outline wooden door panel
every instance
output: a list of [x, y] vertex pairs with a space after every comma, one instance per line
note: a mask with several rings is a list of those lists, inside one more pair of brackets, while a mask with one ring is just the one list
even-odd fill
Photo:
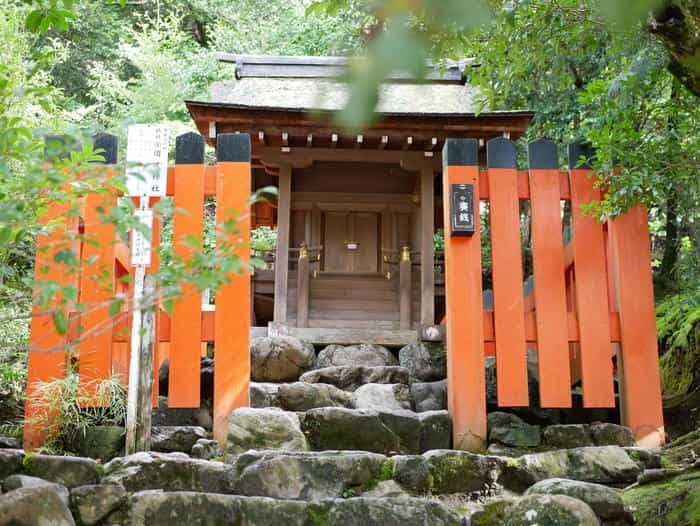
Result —
[[378, 272], [378, 239], [379, 225], [377, 213], [353, 213], [352, 218], [354, 239], [358, 244], [358, 249], [351, 251], [353, 260], [353, 272]]
[[344, 241], [349, 239], [348, 223], [349, 215], [347, 212], [324, 212], [324, 270], [330, 272], [347, 272], [351, 271], [350, 260], [348, 256]]

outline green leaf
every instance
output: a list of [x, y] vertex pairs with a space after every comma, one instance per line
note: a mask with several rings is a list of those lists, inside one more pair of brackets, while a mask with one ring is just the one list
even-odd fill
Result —
[[27, 17], [25, 23], [26, 27], [29, 31], [34, 32], [38, 29], [44, 18], [44, 14], [40, 9], [36, 9], [31, 11]]
[[53, 313], [53, 318], [54, 326], [57, 332], [62, 336], [67, 334], [68, 326], [68, 320], [63, 311], [59, 310], [55, 310]]

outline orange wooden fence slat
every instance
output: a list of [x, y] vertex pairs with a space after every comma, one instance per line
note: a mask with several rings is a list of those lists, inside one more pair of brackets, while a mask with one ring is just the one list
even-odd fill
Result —
[[524, 315], [523, 280], [520, 232], [520, 217], [518, 193], [518, 177], [514, 142], [504, 138], [496, 138], [487, 142], [487, 154], [489, 169], [491, 246], [497, 381], [497, 397], [499, 406], [525, 406], [529, 404]]
[[618, 368], [620, 376], [621, 411], [623, 423], [631, 428], [638, 444], [653, 447], [663, 444], [665, 439], [656, 333], [654, 297], [652, 279], [650, 246], [647, 211], [642, 205], [637, 205], [609, 222], [609, 232], [616, 287], [615, 295], [620, 317], [622, 346]]
[[[223, 286], [216, 296], [215, 329], [214, 419], [213, 426], [214, 436], [222, 445], [226, 444], [229, 416], [234, 409], [249, 406], [250, 360], [250, 277], [248, 272], [244, 272], [230, 276], [230, 283]], [[226, 240], [235, 245], [232, 255], [238, 257], [247, 264], [250, 252], [249, 243], [251, 221], [248, 201], [251, 193], [250, 138], [248, 134], [220, 134], [217, 139], [217, 212], [216, 219], [217, 229], [221, 229], [227, 222], [234, 221], [237, 233], [231, 233], [234, 237]]]
[[571, 205], [573, 234], [572, 241], [574, 255], [575, 275], [573, 282], [574, 297], [580, 328], [580, 362], [582, 381], [584, 407], [615, 407], [615, 402], [608, 309], [607, 278], [603, 225], [592, 216], [584, 213], [581, 206], [592, 201], [600, 201], [601, 197], [600, 191], [594, 188], [593, 173], [590, 169], [572, 168], [570, 174], [572, 198]]
[[[39, 426], [37, 419], [43, 409], [40, 405], [36, 391], [36, 382], [46, 382], [63, 378], [66, 372], [66, 348], [68, 337], [57, 332], [51, 312], [42, 312], [37, 306], [33, 306], [32, 312], [27, 371], [27, 379], [23, 444], [25, 449], [30, 450], [40, 446], [48, 430]], [[46, 235], [37, 235], [34, 275], [36, 281], [54, 282], [62, 286], [78, 285], [77, 275], [69, 275], [63, 265], [55, 261], [54, 257], [63, 250], [70, 249], [79, 257], [79, 244], [68, 240], [67, 235], [78, 232], [77, 218], [68, 220], [69, 205], [61, 203], [52, 204], [40, 222], [45, 226], [53, 221], [71, 221], [68, 226], [59, 225]], [[51, 303], [54, 308], [60, 308], [55, 298]], [[68, 317], [67, 309], [62, 309]]]
[[[104, 193], [91, 192], [86, 196], [83, 220], [85, 241], [82, 245], [79, 302], [84, 306], [85, 310], [80, 317], [79, 370], [79, 380], [82, 387], [86, 388], [85, 395], [95, 395], [95, 381], [107, 379], [112, 375], [112, 320], [109, 311], [109, 306], [114, 297], [116, 229], [113, 223], [105, 222], [104, 218], [116, 204], [116, 192]], [[108, 400], [92, 400], [89, 405], [105, 405]]]
[[541, 407], [571, 407], [571, 392], [565, 283], [564, 278], [564, 253], [560, 201], [560, 186], [556, 146], [548, 141], [540, 140], [529, 144], [532, 233], [532, 249], [537, 327], [540, 403]]
[[445, 224], [445, 271], [447, 288], [446, 315], [448, 390], [448, 407], [453, 420], [453, 448], [476, 451], [484, 448], [487, 439], [484, 361], [484, 348], [482, 332], [481, 250], [479, 228], [479, 206], [476, 198], [474, 214], [475, 231], [472, 237], [451, 237], [450, 205], [449, 200], [451, 185], [461, 183], [474, 184], [474, 197], [479, 196], [478, 145], [477, 140], [459, 139], [447, 139], [443, 151], [443, 189]]
[[[174, 305], [171, 322], [171, 335], [168, 403], [169, 407], [200, 407], [200, 359], [199, 352], [201, 328], [201, 295], [191, 283], [183, 283], [181, 287], [181, 293]], [[205, 166], [198, 164], [177, 164], [174, 169], [174, 193], [173, 204], [175, 211], [173, 219], [173, 251], [176, 258], [188, 261], [194, 252], [202, 251], [204, 186], [204, 178]]]

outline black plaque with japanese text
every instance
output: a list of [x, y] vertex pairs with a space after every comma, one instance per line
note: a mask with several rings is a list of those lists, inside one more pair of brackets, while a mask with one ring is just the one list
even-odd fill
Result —
[[450, 192], [451, 213], [451, 236], [473, 236], [475, 229], [475, 223], [474, 186], [471, 184], [452, 184]]

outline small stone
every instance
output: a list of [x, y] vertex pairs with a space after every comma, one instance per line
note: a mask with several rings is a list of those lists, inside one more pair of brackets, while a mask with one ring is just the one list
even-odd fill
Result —
[[193, 458], [197, 458], [205, 460], [210, 460], [222, 456], [223, 454], [217, 440], [199, 439], [192, 448], [191, 455]]
[[251, 380], [258, 382], [285, 382], [297, 380], [301, 374], [313, 367], [315, 352], [313, 346], [296, 338], [285, 336], [276, 337], [261, 337], [251, 340]]
[[640, 465], [644, 469], [657, 469], [662, 467], [662, 450], [659, 448], [633, 447], [625, 447], [624, 449], [632, 459]]
[[0, 436], [0, 449], [18, 449], [22, 447], [18, 439], [11, 437]]
[[354, 393], [353, 400], [354, 407], [358, 409], [393, 410], [411, 410], [411, 401], [410, 392], [408, 386], [403, 384], [375, 384], [371, 383], [360, 386]]
[[278, 499], [317, 500], [325, 498], [337, 498], [371, 485], [381, 478], [383, 466], [387, 460], [385, 456], [367, 452], [351, 451], [297, 452], [274, 451], [250, 451], [237, 456], [233, 464], [233, 469], [236, 475], [235, 493], [248, 496], [264, 496]]
[[498, 480], [503, 464], [503, 460], [497, 457], [493, 457], [455, 450], [433, 450], [426, 452], [423, 456], [428, 463], [430, 473], [432, 477], [432, 489], [434, 493], [444, 494], [459, 493], [467, 493], [485, 490]]
[[362, 385], [370, 383], [393, 384], [409, 384], [409, 374], [407, 369], [397, 366], [379, 366], [375, 367], [353, 366], [340, 366], [338, 367], [328, 367], [307, 372], [300, 377], [300, 381], [310, 383], [320, 383], [331, 384], [341, 389], [348, 391], [354, 391]]
[[487, 426], [489, 430], [496, 427], [519, 427], [527, 424], [519, 417], [515, 414], [499, 411], [488, 412], [487, 419]]
[[399, 447], [393, 451], [388, 451], [387, 453], [396, 453], [409, 454], [420, 453], [422, 428], [418, 414], [407, 410], [396, 410], [392, 411], [384, 410], [377, 411], [380, 420], [399, 440]]
[[491, 428], [489, 435], [490, 440], [509, 446], [526, 448], [539, 446], [541, 442], [541, 432], [540, 427], [523, 423], [515, 427], [497, 427]]
[[381, 498], [409, 498], [410, 496], [398, 483], [393, 480], [385, 480], [379, 482], [376, 487], [361, 494], [362, 497]]
[[212, 430], [212, 418], [210, 409], [205, 404], [198, 408], [172, 408], [168, 407], [168, 400], [166, 396], [158, 396], [158, 407], [153, 409], [152, 414], [152, 426], [186, 426], [190, 425], [203, 427], [203, 429]]
[[14, 473], [18, 473], [22, 471], [22, 466], [25, 455], [23, 450], [16, 449], [0, 449], [0, 481]]
[[278, 398], [278, 391], [280, 384], [270, 383], [250, 382], [250, 407], [255, 408], [280, 407], [280, 404]]
[[658, 469], [646, 469], [638, 476], [637, 481], [639, 485], [643, 485], [665, 480], [675, 477], [684, 472], [683, 470], [678, 468], [660, 468]]
[[411, 498], [389, 498], [383, 499], [358, 497], [347, 499], [335, 500], [328, 516], [328, 526], [356, 526], [360, 524], [364, 526], [458, 526], [462, 523], [459, 516], [441, 503], [434, 500]]
[[79, 434], [75, 441], [74, 450], [81, 456], [107, 461], [122, 454], [125, 442], [125, 429], [120, 426], [94, 426], [86, 429], [84, 434]]
[[251, 449], [268, 449], [307, 450], [308, 446], [306, 438], [300, 427], [299, 416], [295, 413], [273, 408], [264, 409], [238, 408], [229, 416], [229, 427], [227, 445], [227, 453], [235, 455]]
[[290, 411], [306, 411], [318, 407], [352, 407], [352, 394], [347, 392], [332, 385], [319, 383], [315, 384], [303, 382], [294, 382], [296, 383], [282, 384], [279, 386], [277, 396], [281, 407]]
[[634, 437], [632, 431], [627, 427], [611, 423], [604, 423], [598, 422], [590, 425], [590, 430], [594, 443], [599, 446], [612, 445], [616, 445], [624, 447], [629, 447], [634, 446]]
[[429, 493], [432, 488], [433, 482], [428, 461], [421, 455], [399, 455], [392, 457], [393, 469], [393, 479], [399, 483], [404, 488], [414, 495], [423, 495]]
[[447, 380], [441, 380], [433, 382], [413, 382], [410, 387], [411, 395], [413, 399], [416, 412], [420, 412], [436, 410], [443, 410], [447, 408]]
[[401, 445], [399, 437], [386, 425], [382, 421], [376, 411], [364, 410], [354, 410], [342, 408], [319, 408], [308, 411], [305, 415], [303, 422], [303, 429], [313, 450], [360, 450], [380, 453], [399, 452]]
[[583, 501], [564, 495], [535, 495], [525, 496], [506, 510], [502, 524], [508, 526], [600, 526], [600, 522], [592, 509]]
[[581, 500], [590, 506], [599, 518], [606, 520], [615, 520], [625, 516], [624, 504], [620, 495], [616, 490], [603, 485], [592, 483], [555, 478], [541, 481], [532, 486], [526, 491], [526, 495], [536, 494], [559, 495], [566, 495]]
[[16, 526], [75, 526], [75, 522], [67, 506], [53, 488], [48, 486], [21, 488], [0, 496], [0, 524]]
[[30, 475], [63, 485], [70, 489], [77, 486], [97, 483], [99, 479], [99, 474], [96, 460], [87, 458], [38, 454], [30, 457], [24, 466], [25, 472]]
[[152, 437], [151, 448], [153, 451], [166, 452], [182, 452], [189, 453], [194, 445], [198, 440], [206, 437], [206, 432], [203, 427], [193, 426], [156, 426], [152, 428]]
[[399, 364], [409, 370], [411, 377], [425, 382], [444, 379], [446, 376], [446, 351], [443, 343], [430, 343], [420, 342], [407, 345], [399, 351]]
[[24, 475], [16, 474], [8, 477], [3, 481], [2, 488], [4, 492], [8, 492], [22, 488], [47, 487], [52, 488], [61, 499], [66, 506], [69, 506], [69, 491], [65, 486], [44, 480], [40, 478]]
[[368, 367], [398, 365], [398, 361], [394, 355], [387, 349], [381, 345], [363, 344], [346, 346], [336, 345], [328, 345], [319, 353], [316, 359], [315, 366], [318, 369], [337, 366], [356, 366], [358, 365]]
[[139, 452], [128, 456], [115, 458], [104, 466], [105, 475], [101, 484], [116, 484], [121, 485], [129, 492], [157, 489], [164, 491], [194, 491], [220, 493], [232, 493], [231, 467], [218, 462], [193, 459], [182, 453]]
[[444, 410], [438, 411], [429, 411], [418, 414], [421, 426], [420, 453], [435, 449], [450, 449], [452, 440], [452, 421], [448, 411]]
[[590, 446], [594, 445], [588, 425], [582, 424], [569, 424], [567, 425], [553, 425], [544, 428], [543, 435], [545, 444], [555, 448], [572, 448]]
[[71, 489], [71, 499], [73, 507], [76, 511], [81, 523], [86, 526], [91, 526], [97, 524], [128, 500], [126, 491], [122, 486], [116, 485], [85, 485]]

